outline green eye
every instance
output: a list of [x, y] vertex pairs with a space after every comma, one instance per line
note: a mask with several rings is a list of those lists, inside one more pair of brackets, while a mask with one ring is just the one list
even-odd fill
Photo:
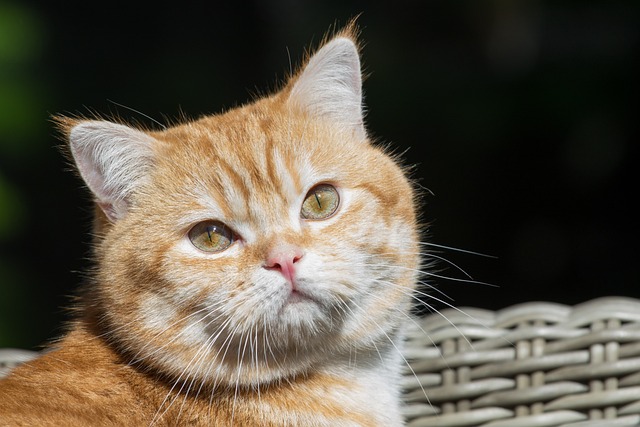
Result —
[[202, 251], [211, 253], [220, 252], [228, 248], [235, 240], [235, 236], [232, 230], [222, 223], [215, 221], [205, 221], [195, 225], [188, 233], [188, 237], [194, 246]]
[[307, 194], [301, 208], [301, 217], [305, 219], [314, 220], [320, 220], [329, 218], [335, 213], [339, 205], [340, 199], [336, 188], [328, 184], [319, 184], [312, 188]]

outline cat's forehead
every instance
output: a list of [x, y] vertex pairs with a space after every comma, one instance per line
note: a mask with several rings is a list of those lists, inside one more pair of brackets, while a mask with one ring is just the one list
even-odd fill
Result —
[[160, 154], [172, 163], [183, 163], [182, 167], [206, 175], [228, 174], [246, 182], [280, 184], [284, 173], [300, 191], [309, 181], [322, 178], [329, 179], [331, 175], [347, 173], [350, 166], [354, 166], [351, 160], [358, 150], [367, 149], [362, 144], [348, 143], [349, 135], [324, 123], [302, 116], [289, 109], [276, 108], [269, 105], [260, 107], [251, 106], [237, 109], [225, 114], [211, 116], [169, 130], [163, 138], [169, 140], [169, 152]]
[[239, 219], [250, 222], [282, 222], [283, 216], [297, 218], [300, 200], [312, 186], [322, 182], [345, 182], [357, 166], [353, 160], [353, 147], [345, 147], [345, 135], [322, 124], [302, 119], [290, 112], [286, 115], [269, 114], [259, 110], [247, 111], [241, 110], [232, 114], [208, 117], [167, 132], [162, 138], [167, 144], [160, 154], [164, 182], [170, 171], [170, 182], [163, 187], [173, 186], [172, 193], [193, 196], [190, 202], [202, 211], [221, 219]]

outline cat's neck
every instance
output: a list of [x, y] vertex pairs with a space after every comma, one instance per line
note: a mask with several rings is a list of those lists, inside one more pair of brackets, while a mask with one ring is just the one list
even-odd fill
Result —
[[[204, 420], [211, 420], [213, 425], [229, 425], [232, 419], [234, 425], [265, 425], [263, 415], [268, 412], [275, 416], [271, 420], [283, 420], [285, 425], [394, 425], [400, 420], [397, 405], [397, 388], [392, 383], [393, 374], [389, 372], [388, 378], [380, 374], [389, 371], [380, 369], [384, 358], [384, 348], [376, 358], [364, 353], [336, 357], [335, 364], [302, 375], [254, 388], [222, 387], [212, 390], [187, 382], [178, 382], [146, 372], [142, 366], [133, 366], [101, 336], [97, 335], [95, 325], [78, 322], [67, 336], [51, 351], [30, 364], [38, 364], [37, 369], [19, 368], [8, 386], [18, 388], [30, 382], [39, 382], [42, 388], [57, 389], [55, 396], [48, 398], [47, 404], [63, 409], [65, 414], [77, 412], [80, 421], [85, 417], [115, 419], [129, 425], [163, 425], [179, 423], [209, 424]], [[89, 396], [105, 399], [104, 405], [93, 405], [89, 415], [83, 400]], [[25, 407], [40, 408], [42, 396], [30, 396], [21, 404]], [[57, 376], [46, 375], [52, 372], [64, 372], [71, 380], [56, 382]], [[5, 416], [0, 403], [0, 415]], [[57, 412], [52, 410], [52, 421]], [[385, 410], [376, 413], [376, 407]], [[372, 409], [365, 413], [362, 408]]]

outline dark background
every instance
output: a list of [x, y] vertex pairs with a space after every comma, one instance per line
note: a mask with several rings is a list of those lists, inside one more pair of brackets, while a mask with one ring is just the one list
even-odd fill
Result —
[[[640, 36], [640, 1], [573, 1], [399, 1], [380, 3], [357, 1], [300, 2], [281, 0], [222, 3], [172, 2], [170, 7], [154, 4], [0, 0], [0, 346], [32, 347], [56, 335], [88, 263], [90, 199], [58, 151], [51, 113], [114, 113], [152, 126], [151, 121], [117, 104], [122, 104], [159, 120], [217, 112], [251, 100], [254, 93], [271, 89], [300, 59], [306, 46], [315, 46], [329, 28], [361, 13], [364, 64], [370, 75], [364, 86], [371, 134], [405, 152], [406, 163], [417, 165], [414, 177], [432, 193], [424, 198], [424, 218], [431, 222], [429, 240], [434, 243], [495, 256], [491, 258], [445, 250], [440, 255], [461, 266], [477, 280], [492, 286], [436, 278], [431, 281], [456, 304], [494, 309], [535, 299], [574, 304], [602, 295], [639, 297], [637, 201], [638, 127], [638, 52]], [[437, 273], [461, 279], [465, 276], [452, 267]]]

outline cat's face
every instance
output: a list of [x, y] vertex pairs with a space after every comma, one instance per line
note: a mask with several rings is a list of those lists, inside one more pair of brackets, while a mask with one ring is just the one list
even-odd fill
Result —
[[412, 190], [401, 169], [381, 150], [370, 144], [362, 127], [358, 54], [349, 39], [341, 38], [328, 43], [282, 92], [248, 106], [161, 131], [145, 133], [105, 122], [73, 122], [69, 130], [72, 151], [82, 174], [110, 221], [98, 249], [97, 298], [113, 339], [136, 360], [183, 380], [202, 380], [214, 384], [255, 384], [295, 375], [360, 349], [386, 345], [406, 316], [419, 262]]

